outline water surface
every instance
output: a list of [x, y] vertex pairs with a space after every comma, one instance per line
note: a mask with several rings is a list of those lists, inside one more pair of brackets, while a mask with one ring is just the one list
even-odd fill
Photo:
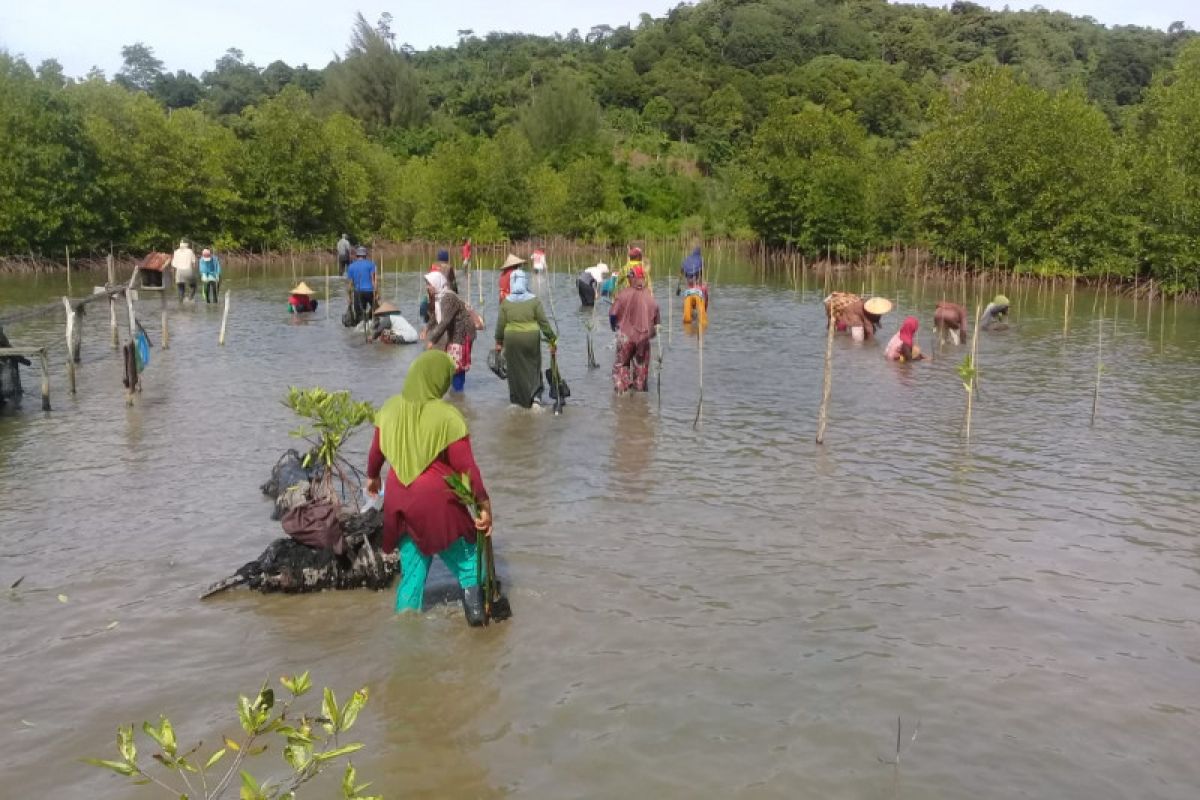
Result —
[[[110, 754], [116, 725], [168, 714], [188, 740], [231, 732], [235, 694], [304, 668], [343, 694], [367, 684], [372, 697], [356, 732], [368, 746], [357, 767], [388, 796], [495, 797], [1195, 798], [1200, 727], [1200, 495], [1195, 453], [1200, 445], [1200, 317], [1190, 305], [1159, 312], [1108, 301], [1098, 422], [1090, 427], [1098, 335], [1091, 294], [1080, 293], [1064, 336], [1061, 291], [1015, 290], [1012, 328], [980, 337], [981, 390], [969, 449], [960, 437], [965, 396], [954, 370], [966, 349], [948, 347], [932, 362], [901, 366], [884, 362], [881, 344], [835, 343], [832, 417], [824, 448], [813, 445], [823, 354], [822, 283], [767, 280], [729, 267], [719, 278], [704, 347], [703, 425], [692, 430], [699, 391], [699, 342], [673, 316], [659, 396], [612, 397], [610, 334], [597, 328], [598, 370], [585, 369], [585, 335], [570, 274], [552, 278], [564, 374], [574, 393], [563, 417], [509, 409], [506, 388], [478, 361], [460, 405], [496, 506], [497, 550], [516, 618], [483, 631], [467, 630], [456, 607], [436, 607], [420, 618], [394, 618], [391, 593], [348, 592], [284, 597], [235, 592], [200, 603], [199, 591], [259, 553], [280, 532], [258, 490], [295, 422], [280, 401], [289, 384], [345, 388], [379, 404], [398, 389], [417, 348], [368, 347], [334, 318], [292, 319], [283, 304], [291, 276], [234, 278], [228, 346], [217, 347], [218, 309], [170, 307], [171, 349], [156, 349], [135, 407], [125, 408], [117, 358], [107, 346], [107, 310], [88, 314], [77, 398], [65, 393], [61, 319], [47, 318], [9, 328], [14, 341], [54, 343], [53, 413], [44, 416], [33, 393], [19, 413], [0, 416], [0, 583], [25, 582], [0, 603], [0, 671], [6, 685], [0, 771], [6, 791], [29, 797], [134, 798], [155, 796], [76, 761]], [[883, 335], [917, 312], [926, 348], [937, 287], [876, 279], [898, 303]], [[63, 293], [55, 276], [4, 282], [0, 313]], [[418, 277], [390, 274], [388, 293], [414, 316]], [[158, 301], [141, 301], [140, 316], [158, 343]], [[907, 743], [899, 770], [879, 762], [894, 756], [898, 716]], [[438, 565], [430, 588], [450, 581]], [[861, 277], [833, 281], [857, 291]], [[282, 774], [281, 760], [257, 771]]]

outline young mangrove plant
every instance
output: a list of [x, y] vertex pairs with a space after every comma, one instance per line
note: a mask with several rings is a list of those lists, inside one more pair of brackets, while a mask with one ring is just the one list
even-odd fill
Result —
[[[359, 471], [339, 454], [341, 447], [360, 426], [373, 422], [376, 410], [372, 404], [353, 400], [348, 390], [331, 392], [320, 387], [304, 389], [291, 386], [284, 404], [311, 424], [311, 429], [304, 425], [290, 432], [291, 436], [306, 440], [312, 447], [305, 457], [303, 464], [306, 468], [318, 463], [324, 469], [313, 496], [323, 496], [334, 501], [340, 500], [332, 479], [337, 476], [341, 485], [341, 496], [356, 496], [359, 489]], [[354, 480], [347, 477], [347, 469]]]
[[[340, 737], [353, 727], [369, 696], [366, 687], [355, 692], [345, 704], [339, 705], [332, 690], [325, 688], [319, 713], [296, 713], [292, 708], [312, 687], [308, 672], [295, 677], [281, 677], [280, 682], [292, 697], [276, 706], [275, 692], [265, 684], [253, 701], [240, 695], [237, 714], [242, 732], [237, 738], [223, 737], [223, 746], [206, 756], [201, 754], [202, 742], [186, 750], [179, 745], [171, 720], [161, 716], [157, 725], [144, 721], [142, 731], [154, 744], [150, 763], [140, 756], [132, 725], [117, 728], [117, 760], [86, 758], [84, 762], [112, 771], [138, 785], [155, 785], [173, 797], [185, 800], [218, 800], [230, 794], [236, 776], [239, 782], [238, 796], [242, 800], [295, 800], [299, 788], [339, 760], [363, 748], [362, 743], [341, 743]], [[248, 760], [277, 749], [291, 771], [284, 778], [261, 780], [245, 769]], [[354, 765], [347, 759], [338, 797], [348, 800], [382, 800], [381, 796], [364, 795], [370, 784], [358, 784]]]
[[[508, 599], [502, 593], [500, 583], [496, 576], [493, 546], [491, 537], [480, 534], [477, 537], [477, 577], [483, 590], [484, 602], [484, 625], [488, 625], [492, 620], [501, 621], [509, 618], [512, 614]], [[471, 487], [470, 477], [468, 473], [450, 474], [444, 478], [458, 500], [468, 511], [472, 517], [478, 517], [480, 504]]]

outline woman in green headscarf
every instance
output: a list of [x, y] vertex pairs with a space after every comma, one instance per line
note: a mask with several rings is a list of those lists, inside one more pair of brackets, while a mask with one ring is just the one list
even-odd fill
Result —
[[[401, 395], [391, 397], [376, 415], [376, 429], [369, 456], [367, 494], [378, 495], [384, 461], [390, 465], [384, 497], [383, 551], [390, 553], [399, 545], [402, 576], [396, 599], [396, 612], [421, 609], [425, 582], [432, 557], [438, 554], [463, 588], [463, 606], [469, 625], [483, 625], [483, 599], [477, 569], [477, 533], [490, 537], [492, 526], [491, 504], [472, 453], [466, 422], [459, 410], [442, 399], [451, 385], [456, 362], [443, 351], [430, 350], [417, 357], [410, 366]], [[446, 476], [468, 473], [471, 487], [479, 503], [479, 515], [474, 520], [445, 481]]]

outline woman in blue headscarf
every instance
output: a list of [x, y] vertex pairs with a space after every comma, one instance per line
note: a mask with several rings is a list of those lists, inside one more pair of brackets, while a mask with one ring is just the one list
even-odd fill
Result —
[[528, 275], [518, 268], [511, 275], [509, 293], [500, 305], [495, 332], [496, 350], [503, 351], [506, 363], [510, 400], [513, 404], [528, 408], [538, 401], [543, 390], [540, 343], [543, 338], [548, 342], [552, 356], [556, 351], [556, 336], [547, 318], [541, 302], [528, 288]]

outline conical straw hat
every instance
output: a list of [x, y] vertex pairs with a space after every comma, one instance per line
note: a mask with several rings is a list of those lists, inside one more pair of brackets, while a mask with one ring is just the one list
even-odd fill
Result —
[[374, 316], [390, 313], [398, 313], [400, 310], [397, 306], [390, 302], [382, 302], [374, 312]]
[[501, 269], [507, 269], [519, 266], [525, 264], [527, 261], [513, 254], [509, 254]]
[[308, 283], [302, 281], [299, 285], [291, 290], [290, 294], [300, 294], [312, 296], [318, 293], [306, 284]]
[[864, 303], [864, 308], [868, 313], [878, 316], [884, 315], [892, 310], [893, 306], [892, 302], [884, 298], [878, 297], [872, 297]]

